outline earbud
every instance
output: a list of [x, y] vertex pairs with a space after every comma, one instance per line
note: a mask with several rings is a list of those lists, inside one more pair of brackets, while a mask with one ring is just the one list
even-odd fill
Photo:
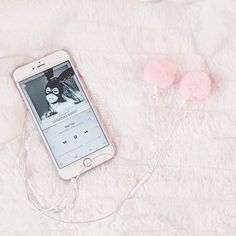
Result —
[[[165, 58], [159, 58], [151, 60], [147, 63], [144, 69], [143, 80], [148, 83], [152, 84], [161, 89], [165, 89], [170, 87], [172, 85], [177, 81], [177, 66], [171, 61]], [[211, 79], [207, 73], [200, 71], [192, 71], [194, 72], [189, 72], [185, 75], [182, 78], [178, 79], [179, 91], [183, 99], [190, 101], [195, 101], [202, 100], [208, 97], [211, 91]]]
[[165, 89], [171, 86], [174, 82], [176, 78], [177, 68], [175, 64], [171, 61], [167, 59], [163, 58], [157, 58], [159, 59], [154, 59], [148, 62], [144, 69], [144, 81], [146, 81], [148, 83], [156, 85], [158, 88]]
[[185, 75], [182, 79], [179, 84], [179, 91], [181, 95], [185, 100], [194, 101], [199, 101], [207, 98], [209, 95], [211, 91], [211, 80], [209, 76], [204, 72], [197, 71], [195, 72], [190, 72]]

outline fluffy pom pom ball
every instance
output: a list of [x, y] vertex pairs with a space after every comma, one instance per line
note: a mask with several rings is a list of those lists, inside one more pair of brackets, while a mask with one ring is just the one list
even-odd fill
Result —
[[194, 101], [198, 101], [207, 98], [211, 91], [211, 80], [209, 76], [206, 73], [202, 72], [190, 72], [184, 76], [180, 82], [179, 87], [179, 91], [182, 96], [185, 100]]
[[176, 75], [177, 69], [176, 65], [172, 62], [169, 60], [162, 58], [158, 59], [154, 59], [148, 62], [144, 69], [144, 72], [143, 77], [144, 81], [148, 83], [153, 84], [162, 89], [168, 88], [170, 86], [174, 83]]

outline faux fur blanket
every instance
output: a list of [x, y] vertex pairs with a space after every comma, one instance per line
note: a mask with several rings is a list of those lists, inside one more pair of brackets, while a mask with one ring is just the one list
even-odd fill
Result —
[[[0, 95], [0, 235], [5, 236], [31, 235], [60, 236], [103, 236], [107, 235], [118, 236], [132, 235], [139, 236], [201, 236], [236, 236], [236, 86], [235, 81], [236, 69], [235, 65], [236, 51], [236, 0], [164, 0], [160, 1], [136, 0], [75, 0], [65, 1], [61, 0], [35, 1], [0, 0], [0, 72], [1, 78]], [[144, 174], [152, 164], [155, 150], [159, 150], [174, 127], [174, 133], [161, 154], [158, 167], [151, 179], [143, 185], [133, 198], [128, 201], [117, 214], [105, 220], [89, 224], [67, 224], [56, 222], [44, 216], [29, 203], [25, 190], [22, 165], [23, 156], [27, 154], [27, 165], [28, 181], [31, 191], [28, 196], [43, 207], [49, 207], [62, 196], [69, 183], [59, 178], [31, 119], [27, 114], [26, 109], [12, 79], [12, 73], [15, 68], [59, 49], [66, 49], [72, 54], [104, 122], [107, 126], [117, 148], [117, 156], [111, 161], [83, 175], [78, 182], [77, 187], [70, 192], [53, 217], [66, 220], [85, 220], [99, 217], [111, 212], [119, 203], [128, 191]], [[142, 82], [142, 73], [145, 62], [159, 53], [177, 62], [181, 74], [194, 70], [203, 70], [210, 73], [214, 82], [212, 94], [207, 101], [199, 103], [188, 103], [181, 109], [182, 100], [176, 87], [166, 91], [158, 91], [156, 101], [153, 97], [153, 88]], [[26, 140], [22, 141], [23, 124], [26, 118]], [[180, 120], [176, 126], [176, 119]]]

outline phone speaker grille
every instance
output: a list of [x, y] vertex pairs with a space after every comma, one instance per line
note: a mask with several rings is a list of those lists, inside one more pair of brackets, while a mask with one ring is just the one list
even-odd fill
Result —
[[40, 67], [46, 64], [44, 63], [43, 64], [36, 66], [38, 67]]

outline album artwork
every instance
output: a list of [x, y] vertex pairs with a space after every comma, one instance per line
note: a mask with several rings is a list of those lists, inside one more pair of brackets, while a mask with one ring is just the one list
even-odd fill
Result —
[[25, 90], [40, 120], [43, 121], [52, 117], [59, 117], [65, 113], [65, 112], [74, 110], [76, 106], [84, 102], [85, 98], [79, 83], [75, 82], [76, 77], [74, 71], [68, 62], [66, 62], [59, 65], [49, 69], [35, 76], [31, 79], [23, 84]]

